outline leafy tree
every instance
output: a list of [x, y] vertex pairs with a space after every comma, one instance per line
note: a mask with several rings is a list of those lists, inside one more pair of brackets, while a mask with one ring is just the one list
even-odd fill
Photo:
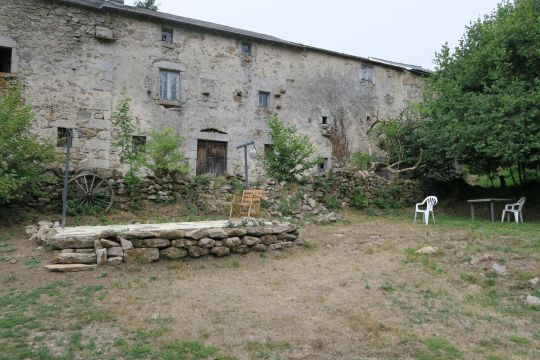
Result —
[[146, 150], [150, 161], [147, 161], [146, 164], [154, 173], [158, 177], [164, 177], [168, 175], [175, 177], [182, 174], [187, 174], [189, 171], [189, 166], [187, 162], [187, 159], [181, 148], [184, 140], [181, 136], [177, 134], [170, 128], [167, 128], [160, 131], [155, 131], [150, 134], [150, 140], [146, 145]]
[[156, 0], [139, 0], [134, 2], [135, 7], [147, 9], [151, 10], [156, 11], [158, 10], [160, 5], [158, 4], [156, 4]]
[[428, 118], [415, 134], [426, 151], [426, 158], [431, 160], [436, 168], [444, 168], [457, 163], [484, 174], [493, 174], [497, 168], [517, 165], [521, 169], [532, 167], [540, 162], [540, 77], [540, 64], [538, 60], [540, 45], [540, 3], [535, 0], [516, 0], [512, 2], [504, 2], [491, 14], [468, 26], [465, 34], [453, 53], [446, 44], [436, 56], [436, 70], [426, 82], [424, 97], [424, 113]]
[[130, 105], [131, 99], [126, 94], [124, 89], [121, 94], [121, 98], [116, 107], [112, 115], [112, 121], [116, 128], [113, 141], [113, 145], [119, 150], [119, 162], [128, 166], [128, 171], [124, 176], [124, 180], [129, 193], [134, 194], [140, 185], [140, 180], [138, 172], [145, 161], [145, 153], [139, 151], [133, 144], [133, 136], [137, 134], [134, 118], [131, 113]]
[[8, 203], [22, 199], [27, 195], [37, 192], [40, 184], [45, 178], [46, 165], [55, 162], [55, 152], [52, 144], [43, 141], [30, 131], [34, 118], [34, 114], [30, 106], [24, 102], [21, 86], [11, 85], [0, 99], [0, 203]]
[[269, 128], [269, 136], [273, 145], [271, 151], [267, 151], [262, 158], [263, 164], [268, 175], [280, 181], [295, 181], [302, 177], [306, 171], [313, 168], [319, 161], [319, 159], [313, 159], [314, 147], [308, 137], [298, 134], [295, 126], [284, 124], [277, 115], [269, 116], [268, 123]]

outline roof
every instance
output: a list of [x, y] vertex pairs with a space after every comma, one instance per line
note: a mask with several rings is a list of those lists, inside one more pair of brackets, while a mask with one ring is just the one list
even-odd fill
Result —
[[365, 62], [368, 62], [409, 71], [420, 74], [429, 74], [430, 71], [419, 66], [390, 61], [371, 57], [367, 58], [325, 49], [288, 41], [273, 36], [250, 31], [227, 26], [199, 20], [166, 13], [116, 3], [104, 0], [58, 0], [64, 3], [100, 10], [105, 10], [116, 11], [125, 15], [140, 17], [173, 23], [179, 26], [188, 27], [210, 32], [231, 35], [244, 39], [255, 40], [295, 48], [301, 50], [308, 50]]

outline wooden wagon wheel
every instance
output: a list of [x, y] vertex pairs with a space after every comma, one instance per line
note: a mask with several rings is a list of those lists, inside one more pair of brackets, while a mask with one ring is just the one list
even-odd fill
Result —
[[114, 203], [114, 192], [112, 187], [106, 179], [94, 174], [81, 174], [71, 179], [68, 184], [68, 211], [71, 213], [83, 213], [87, 212], [91, 213], [108, 212]]

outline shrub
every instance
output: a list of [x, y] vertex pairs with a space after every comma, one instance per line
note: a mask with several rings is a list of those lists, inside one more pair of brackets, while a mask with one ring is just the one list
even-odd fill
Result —
[[341, 203], [340, 200], [334, 195], [328, 194], [324, 196], [324, 201], [327, 208], [331, 210], [336, 210], [340, 208], [341, 207]]
[[273, 145], [271, 151], [266, 151], [262, 158], [263, 164], [268, 175], [279, 181], [286, 181], [293, 182], [298, 180], [304, 176], [305, 171], [314, 167], [319, 161], [319, 159], [313, 159], [314, 147], [308, 137], [298, 134], [295, 126], [290, 126], [286, 125], [279, 119], [277, 115], [272, 115], [267, 121], [269, 128], [269, 137]]
[[187, 162], [187, 159], [181, 148], [184, 140], [181, 136], [177, 134], [170, 128], [166, 128], [160, 131], [153, 131], [150, 135], [150, 141], [146, 144], [146, 149], [149, 161], [146, 161], [146, 164], [150, 170], [152, 170], [156, 177], [162, 178], [168, 175], [175, 177], [189, 172], [189, 166]]
[[361, 170], [366, 170], [371, 166], [371, 162], [375, 161], [374, 160], [374, 156], [366, 153], [359, 152], [355, 152], [351, 154], [350, 159], [350, 163], [355, 167]]
[[11, 85], [0, 99], [0, 203], [9, 203], [13, 201], [22, 199], [27, 195], [37, 193], [41, 182], [46, 179], [45, 170], [47, 164], [55, 161], [55, 155], [53, 145], [38, 138], [31, 130], [34, 114], [29, 105], [24, 102], [21, 86]]
[[367, 207], [369, 203], [367, 198], [362, 194], [362, 190], [359, 188], [357, 188], [354, 193], [352, 200], [352, 204], [354, 208], [359, 209], [363, 209]]

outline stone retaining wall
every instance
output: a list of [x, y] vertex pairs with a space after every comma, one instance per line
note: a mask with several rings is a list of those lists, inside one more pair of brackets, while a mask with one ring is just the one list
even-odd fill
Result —
[[53, 264], [78, 264], [117, 265], [123, 262], [130, 263], [148, 263], [162, 259], [177, 259], [186, 257], [197, 258], [209, 255], [220, 257], [229, 255], [233, 253], [246, 254], [252, 251], [259, 252], [285, 249], [303, 243], [299, 236], [298, 228], [294, 225], [268, 223], [263, 226], [225, 227], [226, 221], [206, 222], [100, 227], [59, 228], [50, 223], [41, 222], [39, 227], [30, 228], [26, 230], [33, 234], [31, 239], [50, 246], [58, 251], [53, 260]]

